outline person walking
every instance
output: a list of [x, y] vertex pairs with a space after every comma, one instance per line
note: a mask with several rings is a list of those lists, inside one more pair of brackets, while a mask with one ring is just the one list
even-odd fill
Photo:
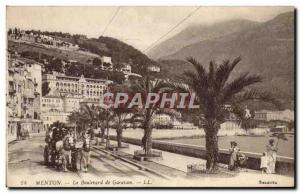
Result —
[[273, 174], [275, 173], [275, 169], [277, 156], [278, 146], [277, 148], [278, 144], [278, 140], [277, 140], [276, 144], [274, 139], [269, 139], [269, 143], [266, 145], [267, 159], [268, 161], [267, 168], [266, 172], [269, 174]]

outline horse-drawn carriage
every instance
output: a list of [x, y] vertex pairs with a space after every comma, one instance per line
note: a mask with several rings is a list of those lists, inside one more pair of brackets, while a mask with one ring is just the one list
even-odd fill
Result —
[[83, 151], [85, 151], [87, 146], [90, 146], [89, 136], [84, 136], [80, 138], [76, 138], [72, 133], [72, 129], [68, 127], [65, 131], [61, 131], [60, 130], [61, 134], [53, 134], [58, 136], [56, 139], [55, 137], [51, 138], [51, 135], [47, 134], [45, 139], [46, 143], [44, 150], [44, 161], [47, 166], [51, 166], [56, 168], [61, 171], [62, 170], [66, 171], [68, 169], [72, 171], [77, 171], [82, 169], [81, 164], [83, 157]]

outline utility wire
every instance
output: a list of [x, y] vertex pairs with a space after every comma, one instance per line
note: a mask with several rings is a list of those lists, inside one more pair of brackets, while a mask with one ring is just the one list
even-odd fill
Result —
[[107, 24], [100, 37], [104, 37], [103, 36], [107, 30], [109, 26], [112, 22], [120, 10], [121, 8], [121, 6], [119, 6], [117, 10], [116, 10], [114, 14], [111, 18], [108, 24]]
[[198, 11], [201, 7], [197, 7], [197, 8], [184, 18], [180, 21], [172, 28], [166, 33], [163, 35], [158, 39], [150, 45], [150, 46], [143, 50], [143, 52], [145, 52], [151, 48], [162, 39], [172, 32], [175, 29], [189, 18]]

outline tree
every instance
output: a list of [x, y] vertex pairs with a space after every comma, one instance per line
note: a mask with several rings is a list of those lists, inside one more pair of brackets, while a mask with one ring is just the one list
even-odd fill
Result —
[[69, 122], [72, 123], [76, 124], [77, 128], [77, 133], [79, 134], [86, 130], [86, 125], [90, 124], [91, 120], [91, 119], [87, 113], [85, 113], [81, 108], [79, 111], [75, 111], [71, 113], [68, 117]]
[[224, 116], [226, 111], [225, 105], [239, 105], [249, 100], [260, 100], [273, 103], [278, 105], [278, 101], [272, 97], [269, 93], [264, 92], [248, 87], [261, 82], [261, 77], [257, 75], [250, 75], [247, 73], [242, 74], [228, 83], [228, 81], [232, 71], [241, 60], [239, 56], [232, 61], [228, 60], [223, 61], [216, 69], [216, 65], [212, 60], [209, 64], [209, 68], [208, 70], [193, 58], [189, 58], [186, 60], [194, 66], [195, 71], [185, 71], [181, 80], [184, 81], [185, 85], [176, 85], [177, 89], [187, 92], [194, 92], [196, 96], [195, 101], [200, 106], [198, 114], [199, 118], [203, 117], [206, 142], [206, 159], [207, 157], [206, 168], [208, 173], [214, 173], [217, 169], [216, 165], [218, 160], [218, 140], [217, 135], [220, 128], [220, 124], [224, 122]]
[[[122, 103], [115, 107], [110, 110], [113, 112], [116, 123], [115, 122], [115, 127], [117, 135], [117, 139], [118, 147], [122, 147], [122, 136], [123, 130], [126, 126], [126, 123], [130, 122], [131, 119], [130, 116], [132, 113], [133, 112], [131, 108], [128, 108], [128, 102], [127, 104]], [[114, 93], [128, 93], [130, 92], [130, 88], [128, 86], [124, 85], [120, 85], [114, 84], [116, 85], [112, 85], [110, 90]]]
[[[162, 108], [159, 107], [159, 103], [155, 104], [151, 104], [148, 108], [135, 108], [136, 112], [132, 117], [132, 121], [141, 123], [144, 131], [144, 135], [142, 140], [142, 144], [144, 148], [146, 156], [147, 155], [151, 155], [152, 143], [152, 137], [153, 123], [152, 121], [155, 114], [161, 114], [165, 113], [170, 115], [173, 116], [178, 115], [178, 114], [175, 110]], [[134, 83], [131, 87], [133, 93], [141, 93], [143, 97], [147, 97], [149, 93], [155, 93], [159, 94], [168, 89], [170, 84], [162, 80], [150, 80], [150, 76], [148, 74], [146, 77], [139, 80]]]
[[89, 124], [93, 125], [100, 126], [101, 130], [101, 134], [102, 142], [104, 141], [105, 133], [105, 128], [106, 130], [107, 138], [106, 143], [107, 141], [107, 149], [109, 146], [109, 127], [111, 126], [111, 122], [114, 120], [114, 116], [115, 116], [111, 110], [112, 109], [106, 109], [101, 106], [97, 106], [93, 105], [89, 106], [90, 105], [83, 105], [85, 106], [81, 107], [80, 114], [85, 116], [87, 117], [86, 119]]
[[102, 64], [101, 60], [97, 57], [93, 59], [93, 65], [97, 66], [101, 66]]
[[43, 96], [47, 95], [50, 91], [51, 90], [49, 86], [49, 82], [43, 82], [42, 85], [42, 96]]

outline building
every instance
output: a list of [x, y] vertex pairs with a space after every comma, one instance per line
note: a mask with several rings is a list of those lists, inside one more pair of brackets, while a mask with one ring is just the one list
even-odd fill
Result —
[[130, 74], [131, 72], [131, 65], [126, 63], [123, 63], [122, 65], [121, 72], [123, 72], [125, 74]]
[[57, 73], [53, 74], [47, 74], [43, 75], [43, 82], [48, 82], [49, 84], [50, 89], [51, 89], [49, 93], [50, 96], [64, 96], [68, 98], [70, 97], [83, 98], [98, 98], [98, 99], [102, 96], [108, 85], [112, 83], [112, 81], [101, 79], [95, 79], [85, 78], [83, 75], [80, 77], [65, 76], [64, 74], [60, 74]]
[[42, 113], [43, 127], [44, 131], [45, 130], [53, 123], [58, 121], [60, 122], [67, 123], [68, 121], [68, 116], [71, 114], [69, 113], [64, 112], [60, 111], [52, 110], [46, 113]]
[[265, 110], [255, 111], [255, 114], [254, 119], [262, 121], [269, 121], [276, 120], [290, 122], [290, 121], [294, 121], [294, 111], [287, 109], [283, 111], [275, 111]]
[[155, 114], [153, 118], [153, 123], [155, 124], [164, 125], [168, 125], [172, 124], [173, 120], [170, 115], [164, 114]]
[[14, 29], [16, 30], [12, 30], [12, 33], [8, 35], [8, 39], [14, 41], [27, 43], [34, 44], [39, 44], [45, 46], [45, 47], [54, 48], [66, 50], [73, 51], [79, 50], [79, 46], [77, 44], [73, 44], [69, 42], [63, 41], [60, 39], [54, 36], [53, 37], [36, 32], [31, 32], [18, 29]]
[[154, 65], [150, 65], [149, 67], [148, 65], [148, 70], [152, 72], [160, 72], [160, 70], [161, 70], [159, 66]]
[[57, 121], [64, 122], [66, 123], [68, 121], [67, 117], [73, 112], [79, 110], [81, 106], [86, 104], [88, 105], [95, 104], [99, 104], [103, 96], [103, 94], [107, 89], [108, 85], [112, 83], [112, 81], [100, 79], [88, 79], [83, 76], [77, 77], [66, 76], [63, 74], [53, 73], [55, 74], [45, 74], [43, 77], [43, 81], [49, 83], [50, 91], [46, 96], [42, 97], [42, 119], [44, 122], [44, 128], [48, 128], [51, 124]]
[[101, 62], [101, 66], [99, 67], [103, 70], [106, 70], [113, 71], [113, 65], [111, 57], [107, 56], [101, 56], [100, 58]]
[[6, 97], [8, 129], [8, 135], [16, 135], [16, 127], [18, 122], [21, 123], [22, 129], [28, 129], [29, 132], [36, 132], [40, 131], [42, 123], [41, 118], [41, 102], [40, 104], [41, 96], [41, 71], [42, 67], [41, 64], [29, 59], [21, 58], [13, 54], [9, 54], [7, 64], [7, 84]]

